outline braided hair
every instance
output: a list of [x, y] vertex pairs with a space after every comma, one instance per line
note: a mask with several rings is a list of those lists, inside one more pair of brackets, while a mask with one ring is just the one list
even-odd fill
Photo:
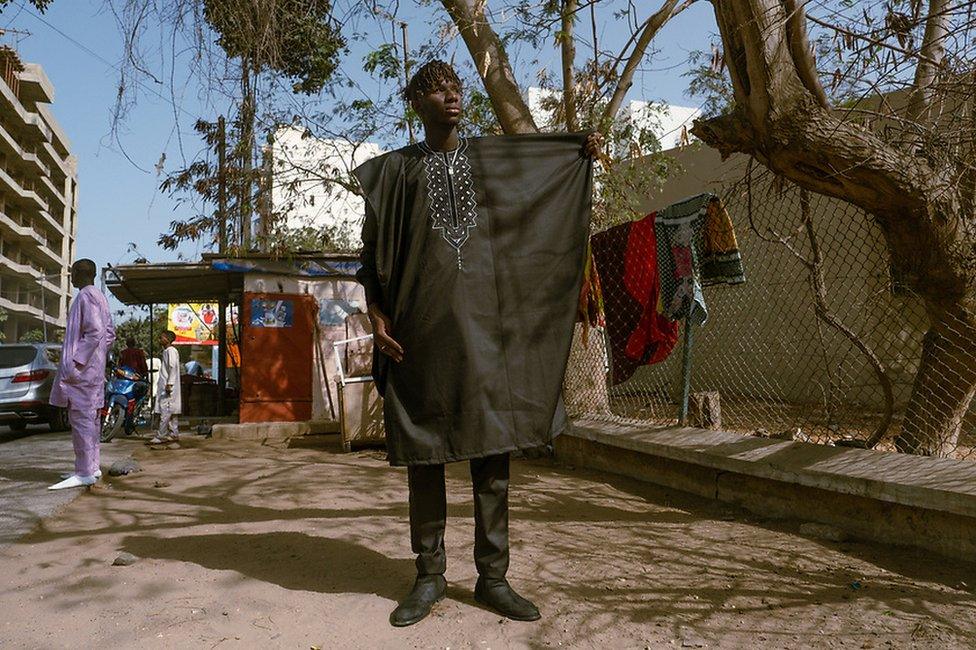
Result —
[[421, 67], [411, 78], [402, 93], [407, 101], [413, 101], [424, 95], [429, 93], [436, 89], [444, 82], [454, 82], [460, 90], [462, 85], [459, 77], [451, 65], [441, 60], [432, 60]]

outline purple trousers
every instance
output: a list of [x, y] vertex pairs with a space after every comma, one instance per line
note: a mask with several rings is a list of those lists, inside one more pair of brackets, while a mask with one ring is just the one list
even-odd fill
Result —
[[72, 432], [72, 438], [75, 455], [75, 474], [82, 476], [92, 476], [99, 467], [100, 461], [100, 425], [97, 409], [78, 409], [68, 408], [68, 416]]

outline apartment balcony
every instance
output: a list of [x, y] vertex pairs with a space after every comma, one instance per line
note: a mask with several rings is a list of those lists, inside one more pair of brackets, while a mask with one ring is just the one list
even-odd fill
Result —
[[4, 232], [4, 237], [12, 241], [21, 242], [32, 242], [39, 246], [46, 246], [47, 242], [46, 238], [29, 224], [25, 224], [10, 216], [0, 211], [0, 228]]
[[62, 288], [58, 285], [54, 283], [48, 278], [42, 278], [36, 280], [39, 285], [55, 295], [58, 299], [62, 294]]
[[55, 212], [57, 213], [63, 210], [66, 206], [66, 200], [62, 190], [58, 189], [54, 184], [49, 177], [45, 175], [46, 176], [41, 176], [41, 183], [47, 188], [51, 195], [60, 206], [60, 211], [55, 207]]
[[0, 150], [7, 154], [9, 162], [14, 162], [23, 161], [30, 173], [35, 174], [43, 178], [50, 176], [51, 172], [50, 168], [41, 159], [39, 155], [33, 152], [26, 151], [8, 131], [4, 125], [0, 122]]
[[44, 242], [38, 248], [39, 256], [46, 264], [62, 267], [64, 263], [60, 253], [60, 246], [56, 252], [47, 240], [41, 240]]
[[13, 177], [4, 169], [0, 169], [0, 189], [5, 187], [9, 190], [12, 197], [17, 203], [29, 209], [44, 211], [48, 210], [48, 205], [34, 190], [26, 189]]
[[[40, 323], [46, 322], [50, 325], [63, 328], [66, 327], [66, 319], [46, 313], [40, 307], [25, 303], [10, 300], [4, 297], [0, 297], [0, 307], [12, 314], [32, 317]], [[53, 307], [55, 305], [44, 305], [47, 307]]]
[[43, 162], [38, 154], [24, 151], [21, 154], [20, 159], [26, 163], [28, 168], [37, 173], [41, 178], [46, 179], [50, 178], [51, 172], [50, 167]]
[[0, 110], [19, 118], [18, 125], [23, 125], [26, 133], [31, 136], [45, 142], [51, 142], [54, 133], [39, 114], [26, 110], [19, 100], [14, 94], [6, 83], [0, 83]]
[[62, 221], [56, 219], [45, 210], [41, 210], [40, 215], [55, 231], [63, 235], [67, 234], [64, 225]]
[[49, 104], [37, 104], [35, 114], [42, 120], [49, 134], [47, 141], [51, 142], [56, 151], [60, 152], [62, 156], [66, 157], [70, 154], [71, 148], [70, 141], [60, 125], [51, 112]]
[[54, 89], [53, 85], [40, 65], [33, 63], [25, 63], [23, 71], [19, 73], [20, 97], [24, 100], [36, 103], [52, 103], [54, 98]]
[[6, 269], [7, 271], [21, 279], [32, 280], [43, 274], [43, 270], [38, 270], [28, 263], [19, 262], [9, 257], [4, 253], [0, 253], [0, 268]]
[[59, 155], [53, 146], [49, 142], [45, 142], [40, 147], [47, 153], [48, 157], [62, 174], [67, 178], [70, 178], [74, 176], [74, 171], [66, 159]]

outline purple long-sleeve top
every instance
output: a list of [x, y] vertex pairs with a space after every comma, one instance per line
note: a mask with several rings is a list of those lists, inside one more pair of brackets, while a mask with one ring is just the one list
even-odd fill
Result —
[[81, 289], [73, 301], [69, 312], [59, 368], [52, 390], [50, 400], [52, 405], [80, 410], [98, 409], [103, 406], [104, 396], [106, 361], [107, 353], [116, 338], [107, 299], [95, 286], [88, 286]]

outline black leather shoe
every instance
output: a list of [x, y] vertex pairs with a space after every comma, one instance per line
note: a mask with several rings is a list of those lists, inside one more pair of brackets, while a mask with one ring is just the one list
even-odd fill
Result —
[[505, 579], [491, 579], [479, 577], [475, 589], [475, 600], [480, 603], [489, 607], [507, 618], [518, 621], [534, 621], [541, 618], [541, 614], [533, 603], [517, 594], [511, 587]]
[[441, 575], [427, 575], [425, 576], [418, 576], [411, 592], [397, 607], [390, 615], [390, 623], [397, 627], [403, 627], [415, 624], [429, 615], [434, 604], [443, 599], [446, 593], [446, 579]]

